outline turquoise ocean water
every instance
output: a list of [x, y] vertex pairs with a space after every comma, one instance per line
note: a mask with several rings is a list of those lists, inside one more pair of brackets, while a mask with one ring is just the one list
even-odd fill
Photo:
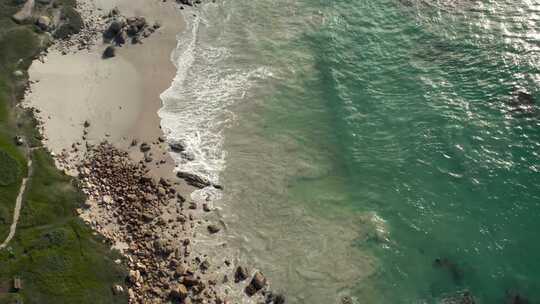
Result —
[[476, 303], [508, 303], [509, 295], [527, 297], [530, 303], [540, 303], [540, 113], [538, 93], [540, 58], [540, 1], [523, 0], [477, 1], [377, 0], [282, 0], [270, 1], [254, 0], [247, 2], [224, 1], [203, 6], [189, 22], [190, 26], [180, 37], [175, 61], [179, 69], [176, 81], [163, 98], [162, 123], [171, 136], [186, 141], [195, 161], [177, 156], [181, 170], [190, 170], [222, 183], [226, 190], [214, 202], [228, 226], [228, 237], [239, 258], [264, 271], [275, 288], [285, 293], [291, 303], [339, 303], [345, 297], [351, 297], [354, 303], [465, 303], [452, 298], [467, 291], [474, 296]]

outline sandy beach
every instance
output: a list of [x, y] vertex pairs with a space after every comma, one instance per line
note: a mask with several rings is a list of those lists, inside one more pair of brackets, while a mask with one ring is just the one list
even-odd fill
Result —
[[[172, 2], [147, 1], [141, 0], [133, 1], [119, 0], [117, 1], [96, 1], [96, 8], [101, 12], [106, 12], [116, 7], [126, 16], [147, 16], [149, 23], [159, 22], [162, 27], [142, 43], [135, 45], [129, 44], [117, 49], [115, 57], [104, 61], [101, 56], [105, 46], [100, 40], [88, 50], [63, 55], [59, 50], [52, 49], [43, 62], [35, 61], [29, 72], [33, 82], [32, 91], [26, 98], [26, 104], [39, 109], [47, 145], [57, 156], [64, 150], [69, 150], [72, 144], [82, 141], [84, 122], [88, 121], [90, 125], [86, 139], [91, 143], [96, 143], [105, 139], [127, 149], [134, 138], [140, 142], [156, 142], [161, 133], [157, 111], [161, 105], [159, 96], [169, 85], [175, 73], [175, 69], [170, 60], [170, 55], [176, 44], [176, 36], [185, 24], [179, 9]], [[156, 174], [165, 175], [172, 173], [172, 160], [166, 155], [154, 155], [155, 161], [166, 160], [167, 163], [152, 167]]]
[[[262, 297], [253, 295], [266, 286], [266, 279], [257, 270], [249, 271], [232, 261], [224, 251], [215, 258], [191, 245], [199, 241], [219, 250], [225, 246], [218, 234], [224, 226], [204, 215], [211, 214], [212, 207], [205, 203], [190, 201], [190, 194], [195, 188], [176, 177], [174, 161], [169, 154], [170, 149], [161, 130], [157, 113], [161, 105], [160, 94], [170, 86], [176, 72], [170, 56], [177, 43], [176, 37], [185, 26], [181, 9], [177, 3], [145, 0], [79, 1], [80, 14], [94, 27], [96, 41], [88, 43], [79, 37], [69, 41], [84, 41], [83, 47], [58, 42], [50, 48], [48, 54], [33, 63], [29, 71], [31, 86], [24, 103], [26, 107], [33, 108], [40, 123], [45, 145], [54, 155], [58, 167], [67, 173], [78, 177], [81, 189], [88, 197], [85, 207], [77, 210], [84, 221], [103, 236], [112, 247], [124, 252], [129, 273], [126, 289], [130, 303], [159, 303], [171, 299], [186, 303], [189, 298], [196, 303], [230, 303], [227, 299], [249, 303], [259, 301]], [[118, 45], [112, 58], [103, 58], [104, 50], [111, 45], [103, 39], [101, 34], [111, 29], [111, 24], [120, 18], [133, 18], [141, 16], [145, 20], [143, 29], [153, 28], [149, 35], [139, 33], [143, 38], [141, 42]], [[113, 286], [117, 293], [123, 290], [121, 286]]]

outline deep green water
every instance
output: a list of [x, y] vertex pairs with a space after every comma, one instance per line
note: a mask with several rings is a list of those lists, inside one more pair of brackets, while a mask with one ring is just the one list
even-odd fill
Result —
[[[468, 290], [478, 303], [505, 303], [508, 293], [523, 295], [532, 303], [540, 303], [540, 113], [538, 93], [540, 58], [540, 1], [515, 1], [317, 0], [256, 1], [207, 6], [204, 15], [209, 24], [199, 28], [198, 45], [212, 45], [212, 56], [202, 56], [202, 46], [195, 58], [193, 71], [205, 71], [207, 79], [228, 79], [211, 83], [212, 93], [200, 98], [226, 104], [229, 127], [223, 132], [226, 169], [220, 175], [227, 190], [220, 204], [239, 256], [263, 270], [276, 288], [286, 293], [291, 303], [338, 303], [343, 296], [351, 296], [356, 303], [450, 303], [447, 299]], [[536, 105], [516, 106], [518, 92], [530, 93]], [[447, 261], [444, 267], [434, 265], [437, 258]]]

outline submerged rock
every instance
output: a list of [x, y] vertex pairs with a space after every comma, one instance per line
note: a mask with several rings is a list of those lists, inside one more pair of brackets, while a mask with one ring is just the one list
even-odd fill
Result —
[[449, 272], [455, 282], [461, 282], [463, 278], [463, 270], [454, 262], [453, 262], [447, 258], [436, 258], [434, 261], [434, 266], [438, 268], [445, 269]]
[[186, 147], [185, 143], [183, 141], [179, 140], [175, 141], [174, 141], [170, 143], [169, 142], [169, 146], [173, 152], [177, 152], [177, 153], [185, 151]]

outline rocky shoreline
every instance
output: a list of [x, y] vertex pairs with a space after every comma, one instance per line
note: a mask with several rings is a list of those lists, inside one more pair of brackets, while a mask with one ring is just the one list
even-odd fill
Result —
[[[234, 278], [235, 283], [245, 282], [245, 293], [249, 296], [254, 296], [264, 303], [284, 303], [284, 298], [280, 295], [275, 296], [268, 290], [266, 279], [260, 272], [255, 272], [250, 279], [247, 270], [240, 265], [234, 269], [231, 261], [225, 259], [222, 265], [212, 265], [207, 257], [193, 254], [191, 248], [192, 240], [195, 236], [194, 227], [204, 225], [209, 235], [221, 232], [221, 227], [198, 218], [197, 210], [203, 208], [204, 213], [212, 211], [193, 202], [186, 202], [185, 198], [176, 191], [174, 182], [161, 178], [158, 182], [147, 175], [149, 170], [143, 161], [135, 163], [125, 151], [121, 151], [108, 142], [104, 142], [96, 146], [90, 146], [83, 161], [78, 167], [80, 188], [88, 196], [87, 209], [79, 211], [84, 220], [108, 240], [110, 244], [122, 248], [129, 274], [127, 280], [130, 303], [160, 303], [171, 300], [183, 303], [227, 303], [227, 296], [219, 293], [215, 286]], [[114, 286], [115, 292], [123, 292], [122, 286]]]
[[[114, 293], [127, 295], [130, 303], [233, 303], [231, 299], [234, 293], [234, 303], [285, 303], [284, 296], [272, 292], [264, 275], [255, 269], [251, 271], [225, 255], [211, 257], [194, 250], [193, 246], [202, 233], [221, 242], [220, 235], [224, 234], [224, 224], [211, 222], [206, 215], [214, 211], [208, 203], [199, 203], [186, 199], [185, 184], [198, 188], [211, 187], [222, 190], [222, 185], [215, 185], [200, 177], [186, 172], [179, 172], [171, 178], [159, 177], [154, 171], [166, 161], [162, 158], [177, 147], [172, 143], [168, 146], [160, 136], [154, 143], [141, 142], [133, 138], [131, 145], [107, 142], [107, 133], [100, 139], [88, 140], [88, 134], [91, 124], [87, 121], [80, 123], [83, 129], [81, 140], [73, 143], [70, 150], [65, 149], [55, 157], [58, 167], [77, 178], [79, 188], [86, 194], [88, 198], [84, 207], [77, 210], [82, 219], [106, 240], [111, 247], [119, 250], [124, 258], [115, 262], [127, 266], [129, 273], [124, 284], [115, 284], [112, 288]], [[86, 1], [79, 6], [80, 15], [84, 21], [84, 26], [79, 32], [54, 40], [52, 48], [65, 55], [88, 49], [101, 37], [107, 45], [102, 56], [105, 60], [114, 56], [114, 48], [123, 46], [130, 37], [132, 44], [137, 44], [160, 28], [159, 23], [149, 24], [144, 16], [124, 17], [117, 8], [103, 15], [92, 6], [92, 2]], [[184, 9], [183, 5], [193, 6], [201, 2], [178, 1], [179, 9]]]

